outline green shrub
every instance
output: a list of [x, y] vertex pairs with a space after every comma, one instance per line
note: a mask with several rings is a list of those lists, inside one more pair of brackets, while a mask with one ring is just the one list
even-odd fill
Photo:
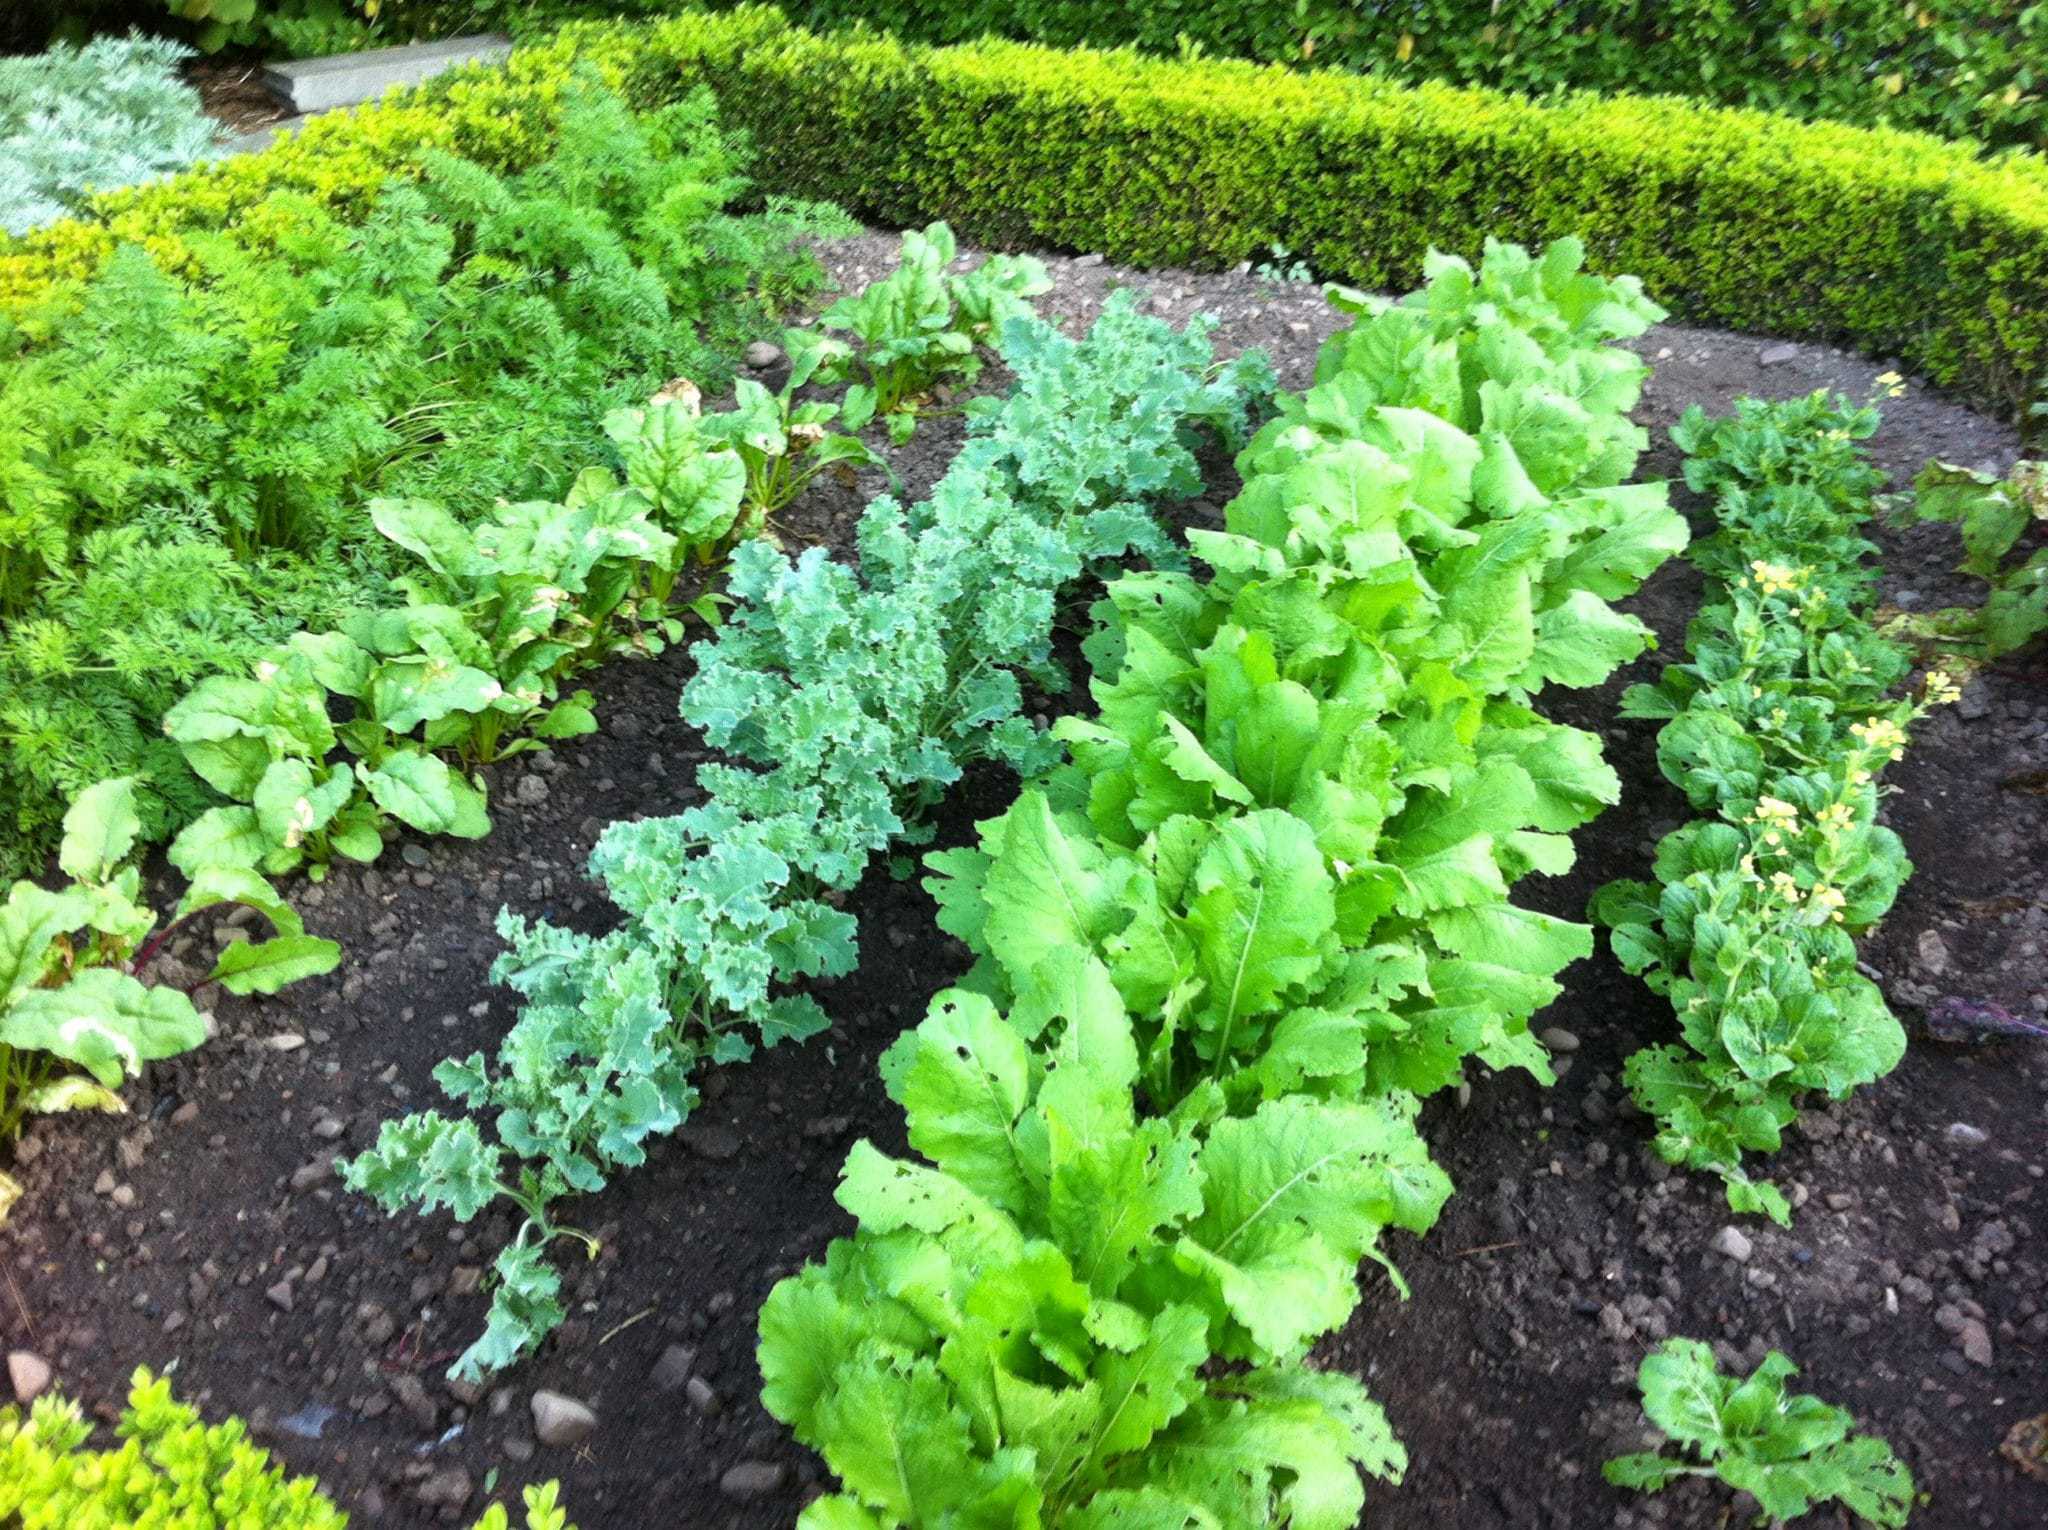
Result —
[[[56, 1527], [130, 1527], [134, 1530], [229, 1524], [240, 1530], [342, 1530], [348, 1520], [309, 1477], [288, 1479], [250, 1439], [239, 1418], [207, 1427], [194, 1410], [172, 1399], [169, 1380], [138, 1368], [118, 1430], [125, 1443], [110, 1452], [83, 1449], [92, 1432], [77, 1406], [50, 1395], [37, 1400], [25, 1420], [13, 1406], [0, 1411], [0, 1525], [17, 1530], [52, 1530]], [[553, 1482], [523, 1489], [527, 1530], [570, 1530]], [[493, 1504], [474, 1530], [505, 1530], [508, 1520], [503, 1506]]]
[[[1058, 47], [1133, 47], [1166, 58], [1193, 53], [1310, 68], [1335, 67], [1410, 84], [1431, 81], [1541, 94], [1566, 89], [1677, 96], [1807, 118], [1923, 130], [1995, 146], [2048, 144], [2048, 9], [2031, 0], [1932, 0], [1907, 6], [1882, 0], [1743, 0], [1675, 0], [1653, 6], [1630, 0], [1182, 0], [1174, 4], [1109, 5], [1095, 0], [784, 0], [780, 8], [799, 24], [824, 31], [861, 23], [909, 41], [948, 46], [991, 36]], [[442, 35], [496, 25], [531, 36], [566, 20], [733, 8], [729, 0], [454, 0], [385, 0], [378, 15], [395, 35]]]
[[81, 49], [60, 45], [34, 57], [0, 57], [0, 229], [16, 234], [66, 215], [91, 189], [112, 190], [185, 169], [214, 148], [214, 124], [201, 111], [198, 95], [176, 77], [176, 64], [188, 51], [173, 42], [138, 37], [98, 39]]
[[700, 80], [718, 89], [729, 119], [753, 132], [762, 183], [905, 226], [938, 216], [982, 243], [1094, 249], [1139, 265], [1233, 265], [1282, 243], [1323, 273], [1379, 290], [1411, 285], [1429, 248], [1475, 254], [1487, 233], [1532, 243], [1578, 233], [1598, 269], [1636, 271], [1683, 318], [1737, 329], [1842, 340], [1904, 357], [1934, 380], [2017, 410], [2048, 356], [2048, 166], [2029, 157], [1989, 163], [1926, 136], [1813, 124], [1665, 99], [1570, 97], [1541, 105], [1498, 94], [1221, 62], [1174, 62], [1001, 43], [932, 50], [874, 37], [817, 38], [758, 8], [723, 18], [684, 16], [646, 29], [572, 26], [547, 47], [609, 59], [632, 97], [657, 100]]
[[1933, 380], [2016, 413], [2048, 363], [2048, 166], [2029, 156], [1986, 162], [1932, 138], [1703, 107], [1677, 99], [1567, 97], [1539, 104], [1503, 94], [1226, 62], [1178, 62], [996, 43], [935, 50], [873, 37], [818, 38], [757, 7], [643, 25], [587, 24], [521, 51], [503, 71], [462, 71], [388, 103], [319, 121], [271, 152], [92, 202], [88, 215], [0, 247], [0, 309], [35, 325], [56, 284], [94, 271], [121, 238], [139, 241], [179, 268], [199, 231], [226, 228], [239, 243], [275, 245], [295, 219], [271, 194], [288, 187], [355, 219], [383, 179], [416, 177], [422, 146], [453, 146], [493, 167], [518, 166], [542, 151], [572, 59], [583, 58], [642, 106], [675, 99], [699, 82], [719, 89], [726, 120], [751, 131], [761, 186], [826, 199], [899, 227], [943, 218], [971, 241], [1098, 250], [1138, 264], [1229, 266], [1283, 244], [1324, 274], [1380, 289], [1412, 286], [1431, 247], [1475, 256], [1486, 234], [1532, 242], [1578, 233], [1599, 269], [1638, 271], [1683, 319], [1745, 330], [1839, 340], [1902, 357]]
[[1106, 6], [1082, 0], [792, 0], [784, 9], [807, 25], [822, 27], [858, 20], [921, 41], [950, 44], [992, 35], [1059, 46], [1131, 44], [1169, 57], [1191, 46], [1206, 53], [1272, 62], [1336, 66], [1411, 83], [1433, 81], [1541, 93], [1561, 88], [1682, 96], [1812, 118], [1920, 129], [1997, 144], [2041, 144], [2048, 136], [2043, 70], [2048, 61], [2048, 10], [2030, 0], [1934, 0], [1911, 6], [1888, 0], [1751, 0], [1740, 5], [1693, 0], [1646, 6], [1635, 0], [1201, 0], [1199, 4]]

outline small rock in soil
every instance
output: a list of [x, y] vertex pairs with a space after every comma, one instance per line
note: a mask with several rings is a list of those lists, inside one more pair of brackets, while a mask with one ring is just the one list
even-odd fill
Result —
[[402, 847], [401, 858], [406, 865], [416, 868], [425, 868], [429, 863], [430, 857], [425, 847], [417, 843], [409, 842]]
[[514, 798], [517, 803], [526, 806], [539, 806], [548, 800], [549, 788], [545, 779], [538, 774], [529, 773], [521, 777], [515, 788]]
[[1799, 360], [1800, 350], [1796, 344], [1780, 343], [1761, 348], [1758, 354], [1758, 365], [1765, 367], [1777, 366]]
[[686, 1385], [685, 1394], [691, 1405], [700, 1413], [708, 1417], [715, 1417], [721, 1409], [721, 1402], [716, 1392], [704, 1378], [692, 1376]]
[[720, 1478], [720, 1489], [728, 1497], [736, 1501], [749, 1501], [777, 1491], [783, 1484], [786, 1469], [779, 1463], [746, 1461], [729, 1468]]
[[765, 370], [773, 367], [782, 360], [783, 353], [779, 347], [767, 341], [756, 341], [749, 344], [745, 352], [745, 363], [752, 370]]
[[1961, 1147], [1979, 1147], [1987, 1142], [1989, 1136], [1981, 1129], [1965, 1122], [1955, 1122], [1948, 1127], [1946, 1135], [1951, 1142]]
[[685, 1127], [676, 1134], [686, 1148], [707, 1159], [715, 1161], [728, 1161], [738, 1156], [742, 1146], [738, 1135], [730, 1129], [716, 1126]]
[[1713, 1250], [1738, 1263], [1745, 1263], [1752, 1257], [1753, 1245], [1749, 1237], [1733, 1225], [1725, 1225], [1715, 1235], [1711, 1244]]
[[409, 1373], [397, 1376], [390, 1384], [390, 1390], [409, 1417], [424, 1431], [432, 1431], [438, 1423], [438, 1407], [418, 1377]]
[[1946, 945], [1939, 932], [1931, 929], [1922, 932], [1917, 939], [1916, 950], [1920, 965], [1933, 976], [1941, 976], [1947, 971], [1950, 959]]
[[24, 1406], [32, 1402], [46, 1390], [53, 1374], [50, 1365], [35, 1353], [25, 1350], [14, 1350], [9, 1353], [7, 1361], [8, 1373], [16, 1401]]
[[290, 1187], [295, 1192], [303, 1192], [330, 1177], [333, 1170], [334, 1157], [323, 1155], [296, 1169], [290, 1177]]
[[1544, 1046], [1552, 1052], [1565, 1053], [1572, 1053], [1577, 1051], [1581, 1045], [1579, 1037], [1573, 1032], [1562, 1027], [1550, 1027], [1540, 1033], [1540, 1039]]
[[552, 1446], [576, 1445], [596, 1428], [597, 1416], [587, 1404], [563, 1394], [545, 1390], [534, 1392], [531, 1403], [536, 1435], [540, 1442]]
[[460, 1466], [449, 1466], [436, 1471], [422, 1482], [415, 1493], [421, 1503], [431, 1506], [460, 1507], [468, 1501], [472, 1492], [472, 1484], [468, 1472]]
[[1974, 1318], [1966, 1318], [1958, 1338], [1959, 1345], [1966, 1359], [1978, 1366], [1988, 1367], [1993, 1364], [1994, 1354], [1988, 1331], [1984, 1323]]
[[672, 1344], [667, 1347], [650, 1372], [650, 1381], [661, 1393], [671, 1393], [681, 1388], [689, 1379], [694, 1369], [695, 1349], [679, 1344]]
[[269, 1301], [281, 1311], [288, 1313], [293, 1310], [293, 1288], [290, 1280], [280, 1280], [266, 1289], [265, 1295]]

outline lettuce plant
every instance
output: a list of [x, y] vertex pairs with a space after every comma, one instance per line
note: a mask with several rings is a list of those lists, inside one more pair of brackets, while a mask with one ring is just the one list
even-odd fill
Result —
[[[578, 1235], [554, 1219], [550, 1203], [642, 1161], [648, 1140], [676, 1128], [695, 1101], [689, 1076], [700, 1061], [731, 1062], [826, 1027], [822, 1007], [789, 984], [849, 972], [856, 958], [854, 919], [834, 905], [881, 851], [928, 837], [926, 811], [969, 762], [989, 758], [1031, 772], [1050, 764], [1056, 746], [1023, 716], [1023, 679], [1058, 685], [1050, 650], [1060, 594], [1100, 561], [1160, 541], [1149, 505], [1200, 486], [1192, 449], [1206, 427], [1239, 441], [1269, 375], [1258, 360], [1213, 366], [1204, 322], [1178, 333], [1117, 298], [1084, 341], [1066, 341], [1036, 319], [1011, 318], [1003, 350], [1020, 383], [1007, 402], [975, 409], [962, 456], [924, 503], [877, 499], [862, 519], [857, 570], [813, 549], [792, 561], [759, 540], [735, 550], [727, 589], [734, 608], [714, 639], [699, 645], [683, 714], [732, 759], [698, 772], [711, 800], [678, 815], [612, 825], [591, 864], [627, 917], [615, 932], [594, 938], [505, 918], [509, 948], [495, 970], [528, 1000], [495, 1058], [445, 1062], [435, 1076], [456, 1100], [494, 1119], [493, 1141], [473, 1121], [424, 1112], [386, 1124], [375, 1146], [344, 1168], [346, 1180], [390, 1209], [446, 1207], [464, 1221], [500, 1197], [520, 1211], [521, 1231], [500, 1256], [487, 1331], [455, 1364], [470, 1377], [511, 1364], [560, 1319], [559, 1279], [545, 1257], [555, 1238]], [[1065, 418], [1057, 431], [1038, 428], [1047, 413]]]
[[[1330, 1097], [1439, 1089], [1460, 1080], [1464, 1058], [1549, 1075], [1526, 1021], [1559, 992], [1553, 974], [1590, 950], [1590, 930], [1510, 905], [1515, 878], [1570, 867], [1569, 833], [1616, 799], [1619, 784], [1590, 735], [1545, 721], [1525, 701], [1547, 683], [1594, 684], [1650, 642], [1642, 624], [1611, 609], [1685, 540], [1660, 486], [1615, 488], [1612, 454], [1586, 455], [1587, 430], [1517, 432], [1517, 422], [1580, 406], [1554, 391], [1558, 371], [1611, 378], [1602, 406], [1617, 415], [1632, 404], [1642, 368], [1535, 352], [1515, 340], [1522, 310], [1449, 302], [1476, 285], [1470, 269], [1448, 262], [1423, 294], [1367, 313], [1325, 349], [1325, 381], [1283, 407], [1238, 460], [1245, 484], [1218, 531], [1192, 531], [1189, 544], [1209, 574], [1133, 574], [1110, 587], [1103, 630], [1089, 643], [1098, 715], [1055, 727], [1072, 756], [1004, 816], [981, 826], [981, 846], [929, 856], [943, 925], [987, 958], [979, 984], [1027, 999], [1046, 951], [1075, 944], [1104, 959], [1136, 1017], [1153, 1103], [1164, 1111], [1203, 1082], [1219, 1083], [1236, 1107], [1304, 1090]], [[1629, 284], [1564, 287], [1588, 314], [1582, 344], [1635, 332], [1648, 319]], [[1443, 408], [1461, 409], [1460, 357], [1504, 372], [1475, 382], [1482, 436], [1404, 401], [1431, 395], [1415, 377], [1439, 367]], [[1520, 250], [1494, 250], [1486, 268], [1532, 269]], [[1418, 341], [1417, 315], [1453, 314]], [[1574, 270], [1569, 247], [1534, 269]]]
[[1398, 1482], [1406, 1459], [1378, 1408], [1353, 1378], [1289, 1366], [1315, 1334], [1340, 1324], [1358, 1299], [1352, 1271], [1385, 1225], [1427, 1226], [1448, 1188], [1407, 1125], [1414, 1102], [1338, 1105], [1291, 1097], [1230, 1120], [1213, 1088], [1168, 1119], [1137, 1110], [1138, 1046], [1108, 971], [1071, 949], [1057, 964], [1059, 997], [1022, 1018], [967, 992], [940, 994], [925, 1022], [889, 1049], [881, 1069], [923, 1163], [888, 1158], [864, 1141], [849, 1154], [838, 1197], [861, 1229], [771, 1294], [761, 1313], [763, 1401], [838, 1472], [845, 1491], [806, 1510], [804, 1527], [936, 1525], [1001, 1510], [1053, 1528], [1130, 1523], [1348, 1530], [1364, 1505], [1357, 1469]]
[[1619, 880], [1596, 893], [1591, 913], [1610, 930], [1617, 959], [1673, 1003], [1683, 1039], [1634, 1053], [1624, 1071], [1636, 1103], [1658, 1121], [1657, 1150], [1667, 1161], [1720, 1174], [1733, 1209], [1790, 1221], [1784, 1194], [1743, 1168], [1744, 1153], [1775, 1151], [1807, 1092], [1839, 1099], [1897, 1066], [1906, 1038], [1876, 985], [1858, 971], [1854, 937], [1886, 913], [1911, 869], [1897, 835], [1877, 823], [1879, 773], [1901, 755], [1912, 723], [1957, 692], [1948, 675], [1931, 674], [1919, 700], [1894, 695], [1910, 664], [1906, 650], [1871, 627], [1872, 545], [1859, 534], [1879, 478], [1857, 444], [1876, 429], [1876, 412], [1819, 394], [1778, 404], [1746, 400], [1723, 422], [1690, 412], [1673, 434], [1688, 450], [1687, 481], [1716, 495], [1719, 528], [1692, 551], [1710, 581], [1708, 600], [1686, 635], [1690, 658], [1624, 694], [1622, 715], [1660, 720], [1659, 767], [1708, 817], [1671, 833], [1657, 846], [1653, 883]]
[[1653, 1493], [1686, 1476], [1712, 1477], [1756, 1500], [1759, 1525], [1782, 1526], [1832, 1502], [1867, 1524], [1882, 1527], [1905, 1527], [1914, 1501], [1913, 1477], [1880, 1437], [1851, 1434], [1852, 1415], [1811, 1395], [1789, 1395], [1784, 1384], [1798, 1370], [1786, 1356], [1773, 1350], [1746, 1379], [1721, 1375], [1710, 1347], [1696, 1340], [1672, 1337], [1644, 1358], [1638, 1375], [1645, 1413], [1681, 1452], [1638, 1453], [1608, 1460], [1602, 1473], [1613, 1485]]
[[916, 410], [933, 387], [948, 376], [970, 384], [980, 369], [976, 345], [998, 338], [1007, 320], [1029, 314], [1028, 299], [1051, 289], [1043, 263], [1030, 256], [994, 255], [965, 275], [948, 273], [957, 256], [957, 243], [948, 225], [936, 222], [924, 230], [904, 233], [897, 271], [832, 305], [819, 319], [819, 330], [791, 330], [786, 337], [795, 369], [827, 385], [862, 376], [848, 386], [843, 406], [844, 425], [855, 432], [880, 417], [898, 445], [907, 440], [915, 428]]
[[[1632, 284], [1579, 280], [1570, 247], [1536, 262], [1512, 248], [1488, 252], [1497, 277], [1438, 262], [1432, 292], [1366, 314], [1328, 349], [1329, 375], [1262, 429], [1238, 459], [1244, 485], [1219, 530], [1189, 533], [1199, 573], [1132, 573], [1112, 584], [1088, 651], [1099, 716], [1054, 728], [1072, 758], [1044, 772], [971, 848], [928, 855], [942, 924], [983, 958], [882, 1065], [926, 1169], [855, 1148], [840, 1193], [862, 1230], [773, 1294], [762, 1315], [763, 1399], [840, 1473], [846, 1491], [813, 1507], [806, 1525], [894, 1527], [962, 1522], [997, 1506], [1049, 1525], [1355, 1525], [1362, 1505], [1358, 1469], [1389, 1476], [1400, 1460], [1384, 1420], [1355, 1385], [1303, 1369], [1300, 1356], [1354, 1310], [1354, 1268], [1386, 1226], [1427, 1229], [1450, 1188], [1413, 1129], [1418, 1095], [1456, 1081], [1469, 1060], [1550, 1074], [1526, 1024], [1591, 931], [1510, 904], [1516, 877], [1570, 867], [1569, 835], [1619, 790], [1591, 736], [1547, 722], [1528, 703], [1548, 683], [1593, 684], [1650, 641], [1642, 625], [1611, 610], [1685, 539], [1659, 488], [1619, 490], [1637, 438], [1614, 422], [1633, 402], [1640, 363], [1576, 357], [1649, 321]], [[1463, 407], [1469, 359], [1479, 435], [1411, 401], [1428, 393], [1406, 370], [1442, 363], [1446, 415]], [[1152, 1346], [1184, 1305], [1201, 1319], [1203, 1340], [1168, 1367]], [[1524, 304], [1454, 302], [1534, 269], [1550, 275]], [[1610, 380], [1583, 420], [1559, 378]], [[1279, 1395], [1299, 1405], [1284, 1425], [1260, 1406]], [[1451, 312], [1440, 333], [1416, 328], [1433, 303]]]

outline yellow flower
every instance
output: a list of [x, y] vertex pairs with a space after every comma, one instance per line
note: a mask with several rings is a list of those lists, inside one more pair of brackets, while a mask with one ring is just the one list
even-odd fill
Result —
[[1757, 558], [1751, 562], [1751, 581], [1765, 595], [1791, 592], [1798, 589], [1803, 580], [1805, 572]]
[[1866, 749], [1887, 754], [1893, 761], [1901, 757], [1907, 739], [1904, 731], [1897, 722], [1888, 718], [1877, 718], [1852, 724], [1850, 732]]
[[1758, 798], [1755, 817], [1760, 821], [1787, 828], [1795, 827], [1799, 812], [1793, 804], [1773, 796], [1765, 795]]
[[1837, 801], [1829, 804], [1817, 814], [1817, 821], [1822, 828], [1832, 834], [1848, 829], [1853, 824], [1854, 811], [1846, 801]]
[[1789, 904], [1798, 904], [1800, 896], [1799, 889], [1796, 881], [1790, 873], [1781, 870], [1772, 873], [1769, 880], [1773, 890]]
[[1810, 906], [1824, 913], [1836, 916], [1845, 905], [1846, 901], [1845, 895], [1837, 888], [1826, 885], [1818, 885], [1812, 891], [1809, 897]]
[[1944, 671], [1932, 671], [1925, 677], [1923, 697], [1926, 705], [1933, 706], [1952, 704], [1960, 698], [1961, 688], [1954, 678]]

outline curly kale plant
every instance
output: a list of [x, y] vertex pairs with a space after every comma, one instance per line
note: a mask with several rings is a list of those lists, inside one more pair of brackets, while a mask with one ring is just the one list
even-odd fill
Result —
[[[251, 1439], [240, 1418], [205, 1426], [194, 1409], [173, 1399], [169, 1381], [138, 1368], [118, 1428], [123, 1444], [107, 1452], [85, 1449], [92, 1431], [77, 1405], [50, 1394], [38, 1399], [24, 1419], [13, 1406], [0, 1411], [0, 1524], [152, 1527], [232, 1525], [238, 1530], [343, 1530], [347, 1520], [309, 1476], [289, 1479]], [[553, 1482], [523, 1489], [525, 1530], [570, 1530]], [[503, 1505], [493, 1504], [473, 1530], [507, 1530], [509, 1521]]]
[[1775, 1151], [1807, 1092], [1839, 1099], [1898, 1065], [1906, 1039], [1877, 986], [1858, 971], [1854, 936], [1886, 913], [1911, 869], [1898, 836], [1876, 822], [1879, 773], [1902, 754], [1910, 725], [1956, 691], [1948, 676], [1930, 675], [1921, 701], [1894, 697], [1910, 656], [1871, 628], [1872, 545], [1859, 534], [1879, 478], [1857, 444], [1876, 429], [1876, 412], [1819, 394], [1778, 404], [1747, 400], [1724, 422], [1690, 411], [1673, 435], [1688, 450], [1687, 481], [1715, 495], [1720, 527], [1692, 553], [1710, 579], [1708, 602], [1687, 631], [1690, 659], [1624, 694], [1623, 716], [1660, 719], [1658, 764], [1697, 808], [1715, 815], [1672, 832], [1656, 849], [1655, 885], [1626, 879], [1595, 895], [1592, 915], [1611, 930], [1616, 958], [1673, 1003], [1683, 1042], [1646, 1048], [1630, 1057], [1624, 1074], [1637, 1104], [1658, 1120], [1657, 1150], [1668, 1161], [1721, 1174], [1732, 1209], [1790, 1220], [1784, 1195], [1743, 1168], [1743, 1153]]
[[198, 93], [177, 78], [177, 66], [190, 51], [169, 39], [101, 37], [79, 48], [60, 43], [36, 57], [0, 57], [0, 231], [17, 235], [71, 213], [91, 191], [116, 189], [185, 169], [214, 150], [215, 126], [202, 110]]
[[817, 1001], [785, 986], [852, 970], [855, 921], [833, 905], [883, 850], [926, 837], [925, 812], [970, 761], [990, 758], [1030, 772], [1050, 764], [1056, 746], [1023, 717], [1023, 682], [1060, 683], [1050, 650], [1060, 595], [1099, 561], [1162, 543], [1149, 504], [1199, 488], [1193, 450], [1204, 427], [1235, 443], [1269, 376], [1259, 360], [1212, 366], [1204, 321], [1179, 334], [1117, 298], [1084, 341], [1067, 341], [1036, 319], [1011, 318], [1003, 349], [1019, 385], [1006, 402], [976, 407], [962, 456], [924, 503], [877, 499], [862, 519], [857, 570], [813, 549], [794, 561], [755, 541], [735, 551], [727, 591], [736, 605], [716, 638], [699, 646], [683, 714], [733, 758], [698, 773], [710, 800], [679, 815], [615, 824], [602, 835], [591, 865], [628, 918], [615, 932], [595, 939], [505, 916], [509, 949], [495, 970], [529, 1000], [492, 1065], [479, 1055], [436, 1071], [454, 1098], [495, 1116], [495, 1142], [470, 1121], [420, 1114], [387, 1124], [376, 1146], [347, 1167], [348, 1182], [390, 1208], [447, 1206], [464, 1220], [501, 1195], [521, 1210], [523, 1230], [502, 1255], [487, 1333], [456, 1363], [463, 1376], [508, 1366], [559, 1319], [558, 1278], [544, 1259], [547, 1243], [564, 1234], [548, 1203], [641, 1161], [647, 1139], [675, 1128], [695, 1102], [688, 1079], [698, 1059], [727, 1062], [825, 1028]]
[[1852, 1415], [1811, 1395], [1788, 1395], [1784, 1382], [1798, 1371], [1789, 1358], [1773, 1350], [1747, 1379], [1722, 1376], [1706, 1343], [1674, 1337], [1646, 1356], [1638, 1373], [1645, 1413], [1681, 1452], [1640, 1453], [1612, 1459], [1602, 1467], [1606, 1480], [1617, 1486], [1653, 1493], [1686, 1476], [1710, 1476], [1754, 1498], [1761, 1511], [1755, 1523], [1781, 1527], [1823, 1505], [1836, 1502], [1868, 1525], [1905, 1527], [1915, 1494], [1911, 1474], [1881, 1438], [1851, 1434]]

